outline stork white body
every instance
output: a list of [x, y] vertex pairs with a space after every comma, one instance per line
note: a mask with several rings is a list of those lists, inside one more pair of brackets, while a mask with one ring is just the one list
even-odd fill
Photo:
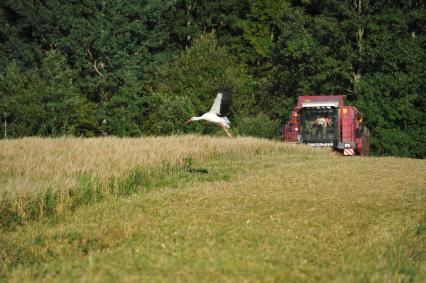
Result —
[[230, 121], [226, 118], [228, 117], [220, 117], [216, 115], [217, 114], [210, 112], [208, 112], [199, 117], [192, 117], [191, 119], [191, 123], [192, 121], [203, 120], [208, 121], [214, 123], [219, 124], [227, 128], [228, 130], [230, 127]]
[[192, 117], [185, 123], [189, 124], [195, 121], [203, 120], [214, 123], [223, 129], [228, 136], [232, 138], [232, 134], [229, 131], [230, 126], [230, 122], [228, 118], [226, 117], [220, 117], [219, 115], [224, 112], [224, 108], [230, 109], [229, 108], [229, 101], [228, 99], [224, 100], [223, 97], [223, 93], [219, 92], [216, 97], [214, 102], [209, 112], [206, 113], [201, 116], [197, 117]]

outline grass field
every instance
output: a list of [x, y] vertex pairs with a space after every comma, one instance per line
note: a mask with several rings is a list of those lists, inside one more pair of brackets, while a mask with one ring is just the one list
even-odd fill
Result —
[[426, 282], [426, 161], [400, 158], [366, 158], [337, 156], [330, 151], [249, 138], [224, 139], [195, 136], [127, 139], [110, 138], [88, 139], [44, 139], [36, 138], [0, 141], [0, 281], [17, 282], [55, 282], [72, 281], [95, 282], [207, 282], [213, 281], [228, 282], [331, 282]]

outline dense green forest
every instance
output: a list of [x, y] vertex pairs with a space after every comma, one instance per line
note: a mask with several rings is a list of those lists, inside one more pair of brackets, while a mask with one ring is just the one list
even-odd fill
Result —
[[422, 0], [215, 0], [141, 0], [137, 1], [97, 0], [1, 0], [0, 5], [0, 110], [2, 125], [2, 137], [45, 136], [59, 136], [63, 135], [90, 136], [112, 135], [123, 136], [158, 135], [189, 132], [214, 133], [217, 128], [200, 123], [187, 127], [184, 123], [187, 118], [209, 109], [217, 90], [224, 87], [231, 87], [234, 95], [231, 117], [234, 133], [275, 138], [279, 126], [286, 121], [298, 95], [345, 94], [347, 103], [357, 106], [365, 115], [365, 123], [370, 128], [373, 154], [424, 158], [426, 154], [426, 3]]

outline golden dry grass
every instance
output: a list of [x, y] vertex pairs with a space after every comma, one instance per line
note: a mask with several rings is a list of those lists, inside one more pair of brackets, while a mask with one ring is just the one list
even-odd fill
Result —
[[99, 201], [110, 195], [127, 195], [133, 193], [140, 187], [149, 187], [167, 177], [195, 164], [223, 157], [230, 158], [240, 158], [252, 156], [267, 152], [278, 152], [283, 151], [292, 154], [312, 151], [312, 149], [265, 140], [246, 138], [231, 139], [196, 136], [176, 136], [172, 137], [152, 137], [133, 139], [125, 139], [111, 137], [87, 139], [71, 138], [46, 139], [40, 138], [26, 138], [18, 140], [4, 140], [0, 142], [0, 217], [0, 227], [7, 228], [29, 220], [42, 218], [47, 215], [55, 215], [74, 209], [79, 206]]
[[[426, 161], [396, 158], [350, 158], [333, 155], [329, 151], [313, 149], [254, 139], [221, 139], [189, 136], [171, 138], [178, 153], [172, 152], [166, 157], [168, 162], [181, 162], [181, 158], [193, 157], [195, 166], [206, 168], [208, 173], [190, 173], [197, 175], [213, 175], [212, 179], [194, 178], [159, 189], [124, 197], [112, 198], [79, 208], [61, 217], [32, 222], [0, 234], [0, 278], [12, 282], [52, 282], [75, 281], [104, 282], [212, 282], [426, 282]], [[197, 144], [204, 144], [212, 155], [197, 155]], [[140, 143], [146, 139], [129, 140], [105, 139], [119, 143]], [[230, 172], [230, 178], [220, 178], [222, 172]], [[159, 138], [158, 143], [167, 144], [169, 138]], [[90, 147], [90, 141], [84, 142], [84, 147]], [[192, 144], [192, 149], [179, 149]], [[132, 155], [139, 150], [126, 151]], [[217, 156], [223, 149], [227, 154]], [[157, 139], [149, 138], [154, 145]], [[53, 140], [59, 144], [64, 140]]]
[[0, 140], [0, 191], [17, 192], [32, 192], [50, 187], [56, 189], [71, 189], [77, 185], [78, 177], [85, 173], [90, 173], [104, 180], [110, 177], [118, 177], [137, 166], [148, 167], [160, 167], [166, 163], [179, 165], [188, 157], [201, 162], [208, 160], [215, 155], [224, 156], [228, 155], [241, 156], [248, 156], [261, 151], [282, 151], [293, 152], [308, 151], [312, 149], [298, 147], [270, 141], [248, 138], [230, 139], [188, 135], [190, 136], [158, 137], [151, 137], [132, 139], [108, 137], [87, 139], [77, 138], [60, 138], [56, 139], [40, 138], [27, 138], [16, 140]]

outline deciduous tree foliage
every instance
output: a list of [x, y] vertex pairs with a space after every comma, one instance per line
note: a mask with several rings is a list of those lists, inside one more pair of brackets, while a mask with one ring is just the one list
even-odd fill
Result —
[[[209, 109], [216, 93], [222, 87], [231, 87], [234, 93], [234, 102], [231, 116], [234, 128], [237, 133], [271, 137], [273, 125], [286, 120], [298, 95], [345, 94], [348, 102], [365, 113], [365, 121], [371, 132], [373, 152], [378, 155], [394, 155], [424, 158], [426, 145], [425, 83], [426, 79], [426, 7], [422, 0], [375, 1], [367, 0], [242, 0], [215, 1], [193, 0], [97, 1], [93, 0], [75, 1], [46, 0], [20, 1], [5, 0], [0, 2], [0, 106], [2, 125], [6, 122], [7, 137], [72, 135], [83, 136], [113, 135], [122, 136], [157, 135], [188, 132], [215, 133], [216, 129], [203, 124], [184, 126], [185, 119]], [[256, 132], [255, 127], [269, 130]]]

